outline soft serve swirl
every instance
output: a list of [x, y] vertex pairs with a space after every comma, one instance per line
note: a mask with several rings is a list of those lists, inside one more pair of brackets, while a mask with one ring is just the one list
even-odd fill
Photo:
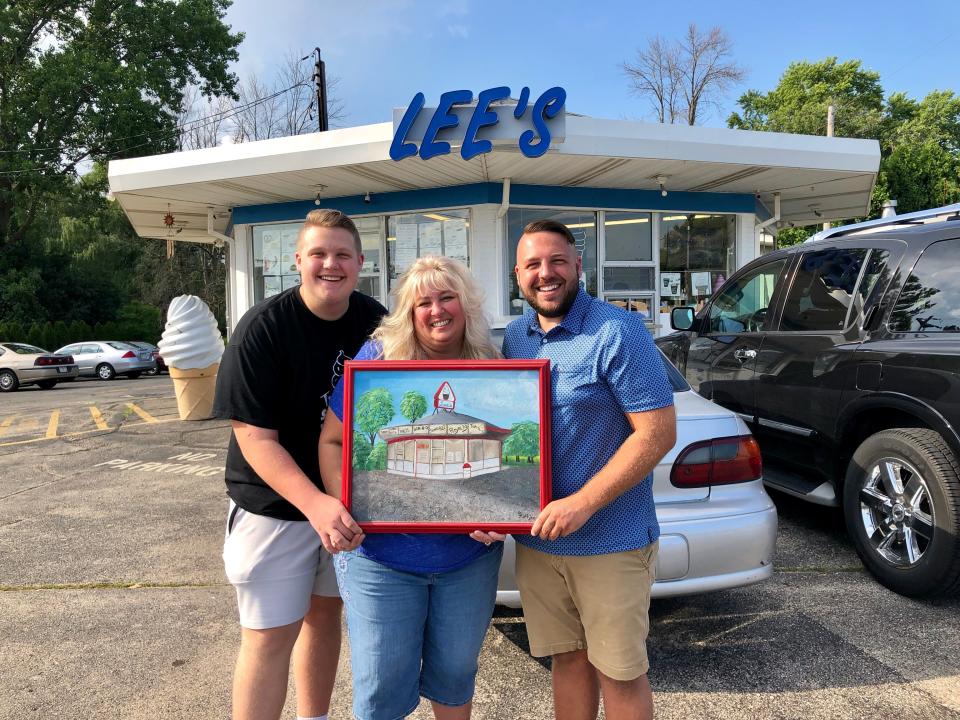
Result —
[[208, 307], [199, 297], [188, 295], [173, 298], [168, 309], [167, 322], [158, 347], [163, 358], [167, 364], [180, 369], [205, 368], [220, 360], [224, 347], [216, 321]]

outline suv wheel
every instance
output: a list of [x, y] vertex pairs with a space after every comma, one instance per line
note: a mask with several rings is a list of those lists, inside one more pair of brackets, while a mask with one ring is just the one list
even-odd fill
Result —
[[115, 376], [115, 371], [113, 367], [106, 363], [104, 363], [96, 367], [96, 375], [102, 380], [112, 380]]
[[917, 597], [955, 593], [960, 589], [960, 467], [951, 450], [938, 433], [931, 429], [888, 429], [870, 436], [856, 449], [847, 471], [843, 500], [846, 523], [858, 553], [867, 568], [883, 585], [900, 594]]
[[0, 392], [11, 392], [17, 390], [19, 383], [17, 376], [12, 370], [4, 370], [0, 372]]

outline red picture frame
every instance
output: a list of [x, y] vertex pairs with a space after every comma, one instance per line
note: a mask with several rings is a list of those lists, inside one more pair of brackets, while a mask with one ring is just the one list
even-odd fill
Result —
[[551, 500], [550, 422], [551, 414], [549, 360], [346, 361], [344, 371], [342, 502], [365, 532], [467, 533], [477, 530], [528, 534], [537, 515]]

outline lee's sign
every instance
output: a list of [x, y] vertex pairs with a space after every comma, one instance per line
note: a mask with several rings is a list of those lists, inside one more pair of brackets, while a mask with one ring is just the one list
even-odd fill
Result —
[[452, 152], [450, 147], [459, 146], [461, 156], [466, 160], [491, 151], [494, 145], [517, 144], [522, 154], [530, 158], [540, 157], [549, 149], [551, 141], [562, 142], [565, 136], [565, 110], [566, 91], [560, 87], [549, 88], [532, 102], [529, 87], [523, 87], [516, 102], [502, 103], [510, 98], [510, 87], [502, 86], [480, 91], [474, 106], [472, 90], [456, 90], [443, 93], [436, 108], [425, 107], [425, 97], [421, 91], [416, 94], [407, 108], [394, 109], [394, 134], [389, 156], [396, 161], [419, 154], [422, 160]]

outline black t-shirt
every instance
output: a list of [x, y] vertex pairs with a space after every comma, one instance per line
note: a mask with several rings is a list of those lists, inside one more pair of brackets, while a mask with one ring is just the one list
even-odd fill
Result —
[[[279, 442], [316, 486], [323, 490], [318, 459], [318, 442], [329, 394], [342, 374], [344, 361], [353, 357], [387, 311], [378, 302], [358, 292], [352, 292], [347, 312], [338, 320], [326, 321], [315, 316], [306, 306], [299, 293], [299, 287], [294, 287], [268, 299], [249, 310], [239, 322], [223, 355], [217, 381], [214, 415], [219, 418], [236, 420], [262, 428], [277, 430]], [[253, 513], [286, 520], [305, 520], [304, 516], [263, 481], [243, 457], [235, 436], [231, 434], [227, 455], [225, 476], [228, 495], [243, 509]]]

